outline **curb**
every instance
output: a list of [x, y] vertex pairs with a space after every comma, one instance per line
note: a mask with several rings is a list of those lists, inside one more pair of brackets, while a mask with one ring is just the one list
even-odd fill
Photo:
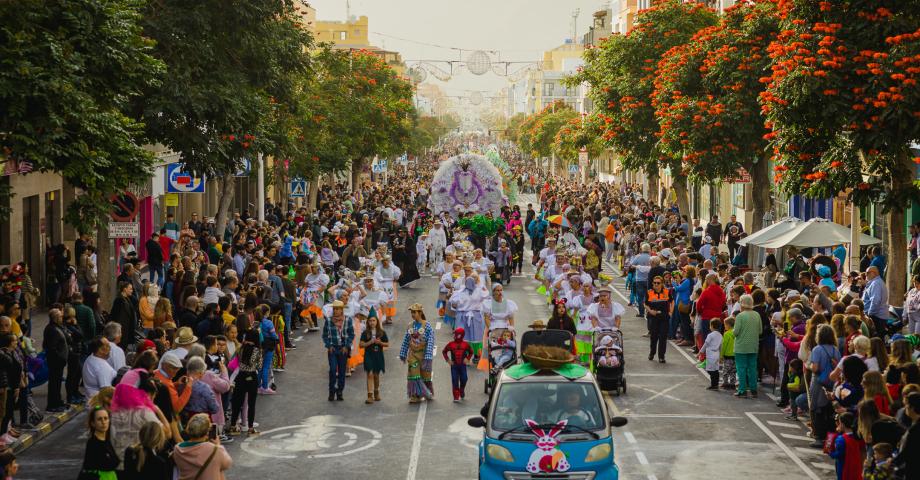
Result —
[[49, 413], [45, 415], [45, 419], [37, 426], [36, 430], [28, 431], [22, 433], [17, 442], [12, 445], [11, 449], [14, 454], [18, 455], [49, 435], [54, 431], [81, 413], [85, 410], [85, 405], [81, 404], [72, 407], [66, 411], [61, 413]]

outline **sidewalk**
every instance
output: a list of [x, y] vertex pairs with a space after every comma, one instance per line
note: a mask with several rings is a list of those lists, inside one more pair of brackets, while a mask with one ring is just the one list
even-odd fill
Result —
[[[20, 437], [10, 447], [14, 454], [19, 454], [41, 440], [72, 419], [80, 415], [85, 409], [84, 405], [75, 406], [62, 413], [54, 413], [44, 412], [47, 405], [48, 384], [46, 383], [31, 390], [34, 403], [45, 416], [42, 422], [36, 426], [36, 430], [23, 431]], [[49, 321], [47, 310], [43, 309], [32, 309], [32, 332], [31, 337], [35, 351], [42, 352], [43, 332]], [[14, 416], [14, 424], [18, 424], [20, 419], [18, 409]], [[62, 386], [62, 395], [65, 394]]]

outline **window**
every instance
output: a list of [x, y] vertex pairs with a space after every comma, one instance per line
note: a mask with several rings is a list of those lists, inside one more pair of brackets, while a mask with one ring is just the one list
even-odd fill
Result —
[[546, 96], [553, 96], [554, 92], [554, 83], [546, 82], [548, 83], [544, 83], [543, 90], [543, 95]]
[[[533, 435], [526, 425], [525, 420], [532, 420], [538, 424], [552, 426], [563, 420], [567, 420], [570, 425], [590, 430], [604, 430], [604, 417], [600, 400], [593, 383], [529, 382], [507, 383], [501, 386], [496, 399], [496, 407], [490, 419], [494, 430], [505, 431], [514, 430], [524, 435]], [[580, 433], [578, 428], [567, 428], [563, 432], [575, 434]]]
[[347, 39], [347, 32], [345, 31], [340, 31], [339, 33], [338, 31], [339, 40], [342, 41]]
[[648, 9], [650, 6], [650, 0], [639, 0], [638, 3], [638, 9], [641, 10]]

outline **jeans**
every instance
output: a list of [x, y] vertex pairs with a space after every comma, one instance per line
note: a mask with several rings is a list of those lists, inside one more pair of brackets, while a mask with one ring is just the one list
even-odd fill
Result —
[[668, 338], [672, 339], [676, 339], [677, 332], [681, 325], [681, 317], [676, 305], [675, 307], [669, 321]]
[[648, 284], [647, 280], [640, 281], [636, 279], [635, 286], [635, 290], [637, 298], [638, 309], [639, 311], [639, 316], [645, 316], [645, 301], [647, 300]]
[[337, 393], [342, 394], [345, 385], [346, 371], [346, 366], [348, 355], [339, 348], [335, 348], [332, 352], [327, 352], [329, 367], [329, 394]]
[[282, 301], [281, 304], [281, 308], [282, 314], [284, 321], [284, 325], [283, 338], [286, 346], [290, 346], [292, 343], [290, 339], [291, 326], [293, 306], [293, 302], [286, 302]]
[[451, 364], [451, 376], [452, 388], [456, 396], [461, 396], [464, 394], [466, 385], [468, 380], [467, 369], [467, 365], [464, 364], [458, 365]]
[[262, 389], [268, 389], [270, 383], [272, 364], [273, 363], [274, 349], [269, 351], [263, 351], [263, 365], [260, 374], [260, 384]]
[[747, 392], [756, 393], [757, 389], [757, 353], [736, 353], [735, 357], [738, 380], [738, 393], [742, 393]]
[[165, 281], [165, 272], [163, 264], [156, 265], [152, 264], [148, 264], [149, 277], [150, 283], [155, 283], [162, 288]]

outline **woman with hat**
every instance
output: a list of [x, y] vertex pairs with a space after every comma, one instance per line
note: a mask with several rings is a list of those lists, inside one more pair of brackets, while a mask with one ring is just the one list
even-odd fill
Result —
[[432, 368], [432, 362], [435, 346], [435, 340], [432, 327], [426, 320], [422, 305], [417, 302], [408, 307], [413, 320], [404, 336], [399, 355], [400, 360], [408, 365], [407, 380], [407, 393], [409, 397], [409, 403], [417, 403], [424, 399], [433, 399]]

